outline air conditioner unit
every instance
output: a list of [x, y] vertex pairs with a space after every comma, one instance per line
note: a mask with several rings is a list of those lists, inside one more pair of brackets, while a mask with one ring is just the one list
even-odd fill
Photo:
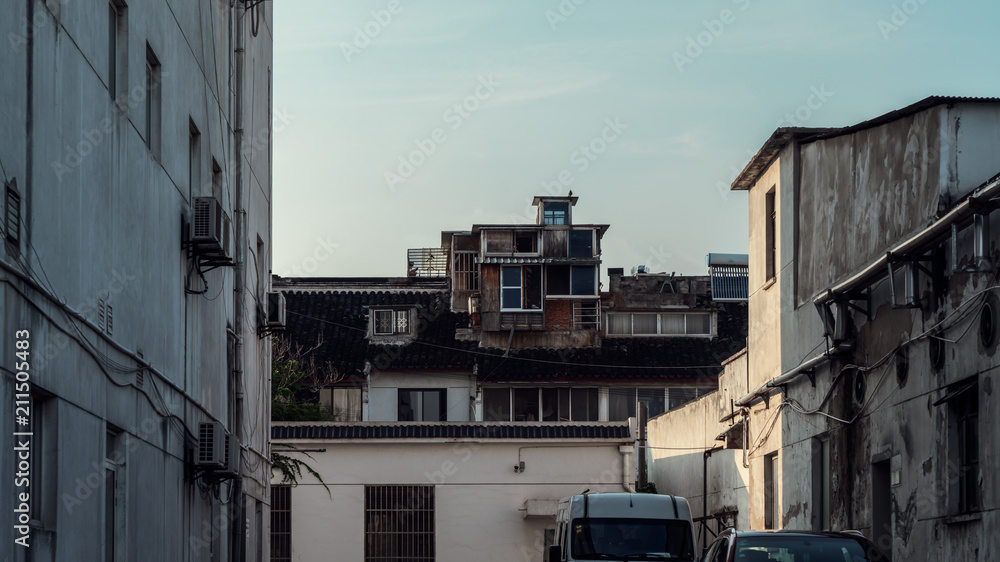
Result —
[[273, 329], [284, 329], [286, 325], [286, 300], [284, 294], [280, 292], [269, 292], [267, 295], [267, 327]]
[[240, 444], [237, 437], [229, 433], [225, 434], [224, 461], [224, 465], [221, 472], [229, 476], [239, 476], [240, 452]]
[[196, 454], [195, 465], [202, 468], [215, 469], [223, 468], [225, 461], [225, 431], [221, 423], [212, 421], [199, 423], [198, 446]]
[[231, 256], [230, 245], [231, 220], [224, 211], [220, 202], [214, 197], [208, 197], [195, 197], [193, 203], [193, 217], [190, 229], [190, 243], [200, 255], [227, 257]]

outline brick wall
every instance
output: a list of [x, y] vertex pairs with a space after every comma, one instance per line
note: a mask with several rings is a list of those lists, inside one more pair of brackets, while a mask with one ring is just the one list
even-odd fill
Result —
[[545, 300], [545, 306], [546, 330], [573, 330], [572, 311], [572, 301], [568, 300]]

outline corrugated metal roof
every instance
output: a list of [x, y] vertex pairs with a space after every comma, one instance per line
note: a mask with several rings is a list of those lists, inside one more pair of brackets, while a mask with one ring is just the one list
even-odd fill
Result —
[[423, 439], [427, 438], [460, 439], [613, 439], [627, 440], [631, 437], [628, 422], [591, 424], [545, 423], [528, 424], [522, 423], [431, 423], [370, 423], [341, 423], [274, 425], [271, 430], [272, 439], [314, 439], [337, 440], [364, 439]]

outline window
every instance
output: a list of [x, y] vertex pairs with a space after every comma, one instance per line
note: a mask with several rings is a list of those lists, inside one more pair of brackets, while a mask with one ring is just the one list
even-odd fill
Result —
[[416, 562], [435, 560], [435, 486], [383, 485], [370, 485], [365, 487], [365, 562], [382, 562], [392, 560], [404, 560]]
[[684, 387], [671, 387], [667, 389], [668, 401], [668, 411], [679, 407], [700, 397], [714, 390], [712, 388]]
[[597, 267], [592, 265], [578, 266], [553, 265], [547, 267], [547, 296], [597, 296], [596, 275]]
[[189, 194], [200, 194], [200, 133], [193, 120], [189, 120], [189, 157], [188, 161], [189, 181]]
[[569, 242], [568, 253], [569, 257], [579, 257], [590, 258], [594, 257], [594, 230], [573, 230], [569, 232]]
[[598, 390], [594, 388], [522, 388], [488, 387], [483, 389], [484, 421], [541, 421], [554, 422], [577, 421], [598, 421]]
[[711, 336], [712, 330], [712, 312], [698, 313], [608, 313], [607, 330], [608, 335], [640, 335], [647, 336], [651, 335], [674, 336]]
[[526, 421], [539, 421], [539, 389], [535, 388], [515, 388], [513, 391], [513, 421], [517, 421], [521, 422]]
[[541, 266], [502, 266], [501, 271], [501, 310], [541, 310]]
[[221, 167], [215, 158], [212, 158], [212, 194], [218, 201], [223, 202], [223, 176]]
[[479, 266], [476, 264], [477, 252], [471, 251], [455, 251], [453, 269], [455, 290], [464, 291], [479, 291]]
[[145, 109], [146, 131], [146, 146], [155, 157], [159, 158], [160, 138], [161, 99], [159, 86], [161, 82], [161, 66], [156, 56], [147, 43], [146, 54]]
[[572, 295], [584, 295], [588, 296], [597, 294], [596, 287], [596, 266], [571, 266], [570, 270], [571, 276], [570, 283]]
[[824, 437], [812, 439], [812, 470], [813, 508], [812, 521], [814, 530], [830, 530], [830, 440]]
[[637, 403], [644, 403], [646, 406], [646, 415], [647, 419], [651, 418], [665, 412], [666, 408], [665, 393], [663, 388], [637, 388]]
[[5, 218], [5, 222], [6, 240], [10, 246], [9, 250], [16, 253], [19, 248], [19, 239], [21, 224], [21, 200], [16, 183], [16, 179], [5, 182], [5, 205], [6, 209]]
[[565, 225], [569, 224], [569, 202], [560, 202], [550, 201], [544, 203], [543, 220], [543, 224], [548, 225]]
[[632, 387], [614, 388], [609, 389], [609, 421], [623, 421], [636, 416], [636, 388]]
[[270, 560], [274, 562], [291, 562], [291, 486], [272, 484], [270, 539], [271, 543]]
[[376, 336], [410, 334], [409, 310], [375, 310], [372, 315], [373, 321], [373, 329], [372, 333]]
[[511, 392], [509, 388], [488, 387], [483, 389], [483, 421], [510, 421], [511, 417]]
[[775, 189], [773, 186], [765, 197], [765, 218], [766, 222], [765, 233], [765, 238], [766, 280], [770, 280], [776, 278], [776, 263], [777, 259], [776, 250], [776, 212]]
[[447, 415], [447, 391], [443, 389], [398, 389], [398, 408], [397, 421], [446, 421]]
[[981, 474], [979, 447], [979, 405], [978, 380], [974, 377], [950, 386], [947, 395], [937, 403], [948, 402], [949, 436], [949, 475], [950, 497], [949, 506], [951, 512], [961, 514], [979, 511], [982, 507], [980, 486]]
[[106, 433], [105, 475], [104, 486], [104, 526], [105, 540], [104, 561], [109, 562], [124, 560], [125, 555], [123, 546], [120, 542], [123, 538], [116, 529], [124, 528], [126, 520], [124, 511], [126, 503], [123, 498], [125, 479], [124, 470], [125, 462], [123, 440], [123, 434], [119, 431], [108, 426]]
[[117, 66], [118, 52], [117, 40], [119, 25], [119, 19], [118, 8], [113, 1], [109, 3], [108, 50], [108, 88], [111, 99], [116, 99], [117, 93]]
[[777, 463], [777, 452], [764, 456], [764, 489], [763, 491], [764, 529], [777, 529], [778, 520], [777, 511], [777, 500], [776, 496], [777, 490], [775, 483]]
[[514, 253], [538, 253], [538, 236], [537, 232], [531, 231], [521, 231], [517, 232], [514, 232]]
[[349, 422], [362, 421], [362, 415], [361, 400], [362, 390], [359, 388], [343, 388], [336, 387], [332, 388], [322, 388], [319, 393], [320, 401], [331, 415], [335, 417], [337, 421]]

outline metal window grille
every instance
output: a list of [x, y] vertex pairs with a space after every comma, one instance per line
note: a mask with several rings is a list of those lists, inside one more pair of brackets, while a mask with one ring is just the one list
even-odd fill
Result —
[[271, 551], [270, 558], [271, 562], [291, 562], [291, 485], [272, 485], [271, 519], [270, 532]]
[[365, 562], [395, 562], [401, 560], [415, 562], [435, 560], [434, 486], [386, 485], [365, 486]]
[[407, 310], [378, 310], [374, 312], [374, 335], [384, 335], [409, 334], [409, 314]]
[[479, 267], [476, 261], [478, 253], [474, 251], [455, 251], [454, 256], [453, 270], [455, 290], [466, 291], [479, 291]]
[[600, 309], [600, 300], [595, 300], [591, 301], [573, 301], [573, 321], [575, 330], [597, 330], [601, 326]]
[[5, 226], [7, 242], [15, 246], [19, 244], [19, 237], [21, 225], [21, 220], [20, 205], [21, 199], [17, 190], [15, 181], [11, 181], [5, 185], [6, 189], [6, 222]]
[[979, 449], [979, 423], [978, 388], [974, 386], [953, 402], [958, 419], [959, 487], [959, 513], [966, 513], [981, 509], [981, 501], [978, 482], [980, 470]]

